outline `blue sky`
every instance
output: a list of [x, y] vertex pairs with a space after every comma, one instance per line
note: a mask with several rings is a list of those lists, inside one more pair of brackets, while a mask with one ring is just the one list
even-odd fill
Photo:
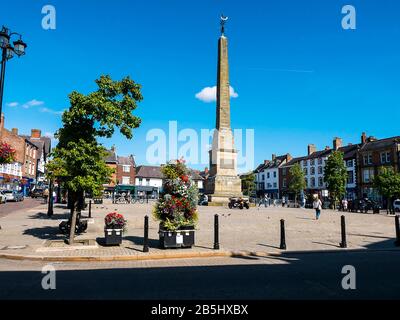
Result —
[[[334, 136], [342, 137], [345, 143], [358, 142], [362, 131], [378, 137], [399, 135], [400, 97], [400, 3], [395, 0], [329, 1], [311, 0], [254, 1], [212, 0], [193, 1], [175, 0], [127, 0], [101, 1], [89, 0], [51, 1], [16, 0], [4, 3], [0, 12], [0, 23], [22, 34], [28, 45], [26, 56], [8, 61], [4, 103], [19, 102], [18, 106], [4, 106], [7, 128], [18, 127], [21, 132], [29, 132], [31, 128], [40, 128], [45, 133], [54, 133], [61, 124], [59, 112], [68, 107], [68, 94], [74, 90], [87, 93], [95, 89], [94, 80], [102, 74], [109, 74], [116, 79], [129, 75], [143, 86], [144, 99], [135, 113], [142, 118], [142, 126], [134, 132], [134, 139], [129, 141], [117, 134], [110, 140], [103, 142], [108, 147], [115, 144], [120, 155], [135, 154], [138, 163], [145, 163], [146, 133], [153, 128], [168, 128], [168, 120], [178, 120], [178, 129], [191, 128], [213, 128], [215, 121], [215, 103], [206, 103], [195, 98], [195, 94], [216, 84], [217, 40], [219, 36], [219, 16], [222, 12], [230, 17], [226, 30], [229, 43], [230, 81], [238, 96], [231, 101], [232, 128], [255, 129], [255, 163], [270, 158], [272, 153], [281, 154], [288, 152], [295, 156], [304, 155], [309, 143], [315, 143], [319, 149], [331, 144]], [[341, 9], [346, 4], [352, 4], [357, 9], [357, 30], [343, 30], [341, 26]], [[47, 4], [54, 5], [57, 11], [57, 30], [41, 29], [41, 8]]]

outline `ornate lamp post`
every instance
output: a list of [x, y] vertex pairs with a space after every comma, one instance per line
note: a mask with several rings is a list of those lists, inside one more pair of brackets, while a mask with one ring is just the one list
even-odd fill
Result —
[[[19, 57], [25, 54], [25, 50], [28, 45], [22, 41], [22, 35], [16, 32], [12, 32], [7, 28], [3, 26], [0, 32], [0, 49], [2, 50], [1, 59], [0, 87], [0, 122], [1, 120], [2, 108], [4, 85], [4, 81], [6, 65], [7, 60], [10, 60], [15, 54]], [[13, 35], [19, 36], [19, 39], [13, 42], [13, 46], [10, 42]]]

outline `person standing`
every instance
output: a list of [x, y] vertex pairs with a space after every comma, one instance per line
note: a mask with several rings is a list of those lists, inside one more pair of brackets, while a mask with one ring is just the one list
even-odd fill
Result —
[[282, 207], [284, 207], [286, 202], [286, 198], [284, 197], [282, 197]]
[[268, 205], [269, 198], [268, 194], [265, 194], [264, 197], [264, 206], [267, 207]]
[[322, 203], [320, 199], [319, 199], [317, 195], [314, 199], [313, 206], [314, 210], [315, 208], [316, 216], [316, 220], [318, 220], [320, 216], [322, 208]]
[[342, 205], [343, 211], [347, 211], [348, 209], [348, 201], [345, 197], [342, 201]]
[[46, 188], [43, 192], [44, 203], [45, 202], [46, 204], [49, 196], [49, 190]]

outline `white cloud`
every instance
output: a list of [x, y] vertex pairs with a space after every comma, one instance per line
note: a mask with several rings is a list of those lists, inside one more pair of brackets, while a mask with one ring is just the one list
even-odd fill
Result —
[[[215, 86], [213, 87], [207, 87], [203, 88], [200, 92], [195, 95], [196, 98], [202, 101], [207, 103], [211, 102], [216, 101], [216, 93], [217, 87]], [[235, 92], [234, 88], [230, 86], [230, 97], [233, 98], [237, 98], [239, 93]]]
[[9, 107], [16, 107], [20, 104], [17, 102], [12, 102], [5, 104]]
[[43, 105], [44, 103], [43, 101], [39, 101], [39, 100], [34, 99], [32, 100], [31, 100], [22, 105], [23, 108], [27, 109], [31, 107]]
[[43, 106], [40, 110], [40, 112], [47, 113], [49, 113], [57, 115], [62, 115], [63, 111], [55, 111], [51, 109], [44, 107]]

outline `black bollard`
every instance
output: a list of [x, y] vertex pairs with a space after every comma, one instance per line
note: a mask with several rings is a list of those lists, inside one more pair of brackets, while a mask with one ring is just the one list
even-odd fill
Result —
[[395, 219], [396, 236], [395, 246], [400, 246], [400, 227], [399, 216], [397, 215], [396, 214]]
[[89, 200], [89, 218], [91, 218], [91, 214], [92, 200]]
[[347, 248], [346, 234], [346, 230], [345, 217], [343, 214], [341, 217], [341, 234], [342, 242], [341, 240], [340, 247], [343, 248]]
[[144, 237], [143, 252], [149, 252], [148, 239], [149, 223], [149, 219], [147, 215], [146, 214], [144, 221]]
[[280, 236], [281, 234], [280, 243], [280, 249], [285, 250], [286, 250], [286, 246], [285, 233], [285, 222], [282, 218], [280, 221]]
[[48, 205], [48, 209], [47, 214], [49, 217], [53, 216], [54, 213], [53, 206], [54, 199], [53, 194], [53, 183], [51, 179], [50, 178], [49, 187]]
[[220, 249], [219, 240], [219, 217], [216, 213], [215, 215], [214, 218], [214, 250], [218, 250]]
[[146, 202], [148, 205], [148, 201], [149, 199], [148, 194], [146, 194]]

